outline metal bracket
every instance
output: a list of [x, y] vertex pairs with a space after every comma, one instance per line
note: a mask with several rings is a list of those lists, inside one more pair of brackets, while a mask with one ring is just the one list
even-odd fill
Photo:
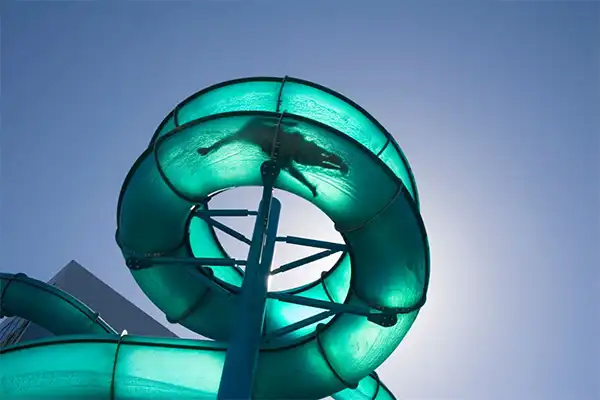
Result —
[[385, 314], [381, 313], [381, 314], [373, 313], [366, 318], [370, 321], [374, 323], [383, 327], [391, 327], [395, 325], [398, 321], [398, 318], [396, 314]]
[[95, 311], [94, 311], [92, 315], [92, 318], [90, 318], [91, 322], [90, 326], [92, 327], [99, 321], [100, 317], [100, 316], [99, 312]]
[[[270, 157], [271, 161], [275, 162], [277, 160], [279, 153], [279, 149], [280, 145], [279, 136], [281, 129], [281, 124], [285, 114], [285, 112], [281, 113], [278, 119], [277, 123], [275, 127], [276, 130], [274, 135], [273, 140]], [[263, 165], [264, 167], [264, 162]], [[262, 171], [262, 166], [261, 169]]]
[[384, 213], [388, 210], [388, 209], [396, 200], [406, 189], [404, 185], [400, 183], [397, 188], [396, 191], [390, 200], [381, 209], [368, 219], [356, 226], [346, 229], [342, 230], [339, 226], [335, 226], [336, 230], [342, 234], [345, 234], [356, 231], [366, 226], [375, 220]]
[[276, 112], [279, 112], [281, 107], [282, 99], [282, 95], [284, 86], [289, 76], [285, 75], [282, 80], [281, 83], [278, 94], [276, 108]]
[[118, 340], [116, 345], [115, 354], [113, 362], [113, 366], [111, 376], [110, 395], [110, 399], [113, 400], [115, 399], [115, 384], [116, 370], [118, 358], [119, 353], [121, 346], [123, 340], [126, 335], [121, 334]]

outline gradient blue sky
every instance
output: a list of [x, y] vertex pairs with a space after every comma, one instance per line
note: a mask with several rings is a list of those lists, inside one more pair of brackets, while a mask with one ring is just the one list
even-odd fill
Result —
[[[419, 186], [432, 252], [432, 272], [429, 300], [407, 338], [379, 372], [385, 382], [402, 399], [600, 399], [600, 315], [598, 298], [600, 254], [600, 3], [578, 1], [414, 2], [392, 1], [316, 1], [198, 2], [4, 1], [1, 10], [1, 154], [0, 263], [2, 272], [21, 272], [45, 280], [73, 258], [152, 315], [165, 322], [159, 311], [144, 297], [127, 271], [114, 240], [116, 203], [122, 181], [136, 157], [142, 152], [157, 125], [176, 103], [197, 90], [223, 80], [252, 75], [290, 75], [315, 81], [344, 93], [369, 110], [395, 135], [412, 165]], [[300, 230], [302, 218], [288, 220]]]

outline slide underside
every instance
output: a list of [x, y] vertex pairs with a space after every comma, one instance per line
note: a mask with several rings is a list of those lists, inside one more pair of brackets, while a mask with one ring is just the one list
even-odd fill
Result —
[[382, 323], [359, 313], [341, 312], [302, 327], [296, 324], [324, 310], [269, 297], [265, 317], [265, 335], [274, 337], [261, 345], [253, 397], [274, 399], [321, 398], [332, 395], [339, 399], [392, 398], [373, 372], [393, 352], [408, 331], [424, 302], [429, 278], [429, 257], [426, 233], [419, 212], [417, 190], [409, 166], [394, 140], [370, 115], [344, 97], [319, 86], [292, 78], [254, 78], [228, 82], [207, 89], [182, 102], [162, 123], [145, 152], [139, 157], [126, 179], [119, 199], [117, 240], [139, 286], [170, 320], [215, 341], [145, 338], [115, 335], [106, 324], [89, 318], [92, 314], [75, 300], [28, 278], [2, 275], [3, 312], [25, 317], [58, 334], [90, 334], [22, 344], [2, 350], [2, 364], [11, 366], [0, 370], [2, 388], [10, 399], [41, 398], [100, 398], [104, 399], [215, 398], [219, 386], [227, 341], [235, 316], [235, 301], [244, 275], [240, 267], [205, 265], [191, 267], [186, 261], [194, 258], [229, 259], [215, 235], [211, 221], [199, 214], [211, 210], [210, 199], [218, 192], [239, 186], [261, 186], [260, 166], [268, 159], [276, 159], [282, 170], [274, 186], [309, 200], [329, 216], [347, 244], [334, 267], [314, 283], [279, 294], [298, 298], [331, 302], [393, 318], [393, 323]]

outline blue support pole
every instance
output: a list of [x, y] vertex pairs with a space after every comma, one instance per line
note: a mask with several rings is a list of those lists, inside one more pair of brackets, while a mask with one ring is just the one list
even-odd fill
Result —
[[280, 202], [273, 196], [273, 185], [280, 171], [278, 167], [272, 162], [268, 161], [263, 164], [261, 171], [263, 182], [263, 192], [255, 224], [242, 287], [237, 299], [237, 306], [236, 321], [231, 332], [225, 362], [218, 393], [218, 400], [243, 399], [251, 399], [255, 372], [259, 349], [262, 339], [262, 332], [268, 288], [268, 281], [274, 250], [281, 206]]

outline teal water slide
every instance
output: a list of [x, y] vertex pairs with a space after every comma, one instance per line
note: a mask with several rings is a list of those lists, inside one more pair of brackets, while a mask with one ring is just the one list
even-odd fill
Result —
[[[344, 96], [308, 81], [286, 78], [248, 78], [225, 82], [198, 92], [175, 107], [158, 128], [149, 145], [126, 176], [119, 200], [116, 239], [133, 277], [152, 302], [164, 312], [169, 322], [179, 324], [211, 340], [171, 339], [118, 335], [102, 318], [73, 297], [49, 285], [23, 275], [0, 274], [0, 315], [20, 316], [47, 328], [58, 337], [13, 345], [0, 350], [0, 399], [101, 399], [250, 398], [287, 399], [316, 399], [332, 396], [338, 400], [395, 398], [378, 378], [374, 370], [388, 358], [408, 332], [425, 300], [429, 278], [429, 250], [415, 183], [410, 167], [394, 138], [368, 113]], [[332, 220], [345, 243], [333, 243], [307, 238], [276, 235], [280, 204], [273, 194], [273, 188], [287, 191], [314, 203]], [[316, 281], [288, 291], [268, 292], [268, 276], [297, 268], [312, 261], [337, 254], [337, 262]], [[210, 207], [211, 198], [225, 190], [244, 186], [262, 186], [263, 196], [257, 210], [221, 210]], [[315, 255], [272, 269], [273, 247], [280, 242], [319, 249]], [[216, 228], [250, 245], [248, 260], [237, 260], [229, 256], [216, 238]], [[255, 217], [254, 236], [249, 239], [214, 219], [221, 216]]]

